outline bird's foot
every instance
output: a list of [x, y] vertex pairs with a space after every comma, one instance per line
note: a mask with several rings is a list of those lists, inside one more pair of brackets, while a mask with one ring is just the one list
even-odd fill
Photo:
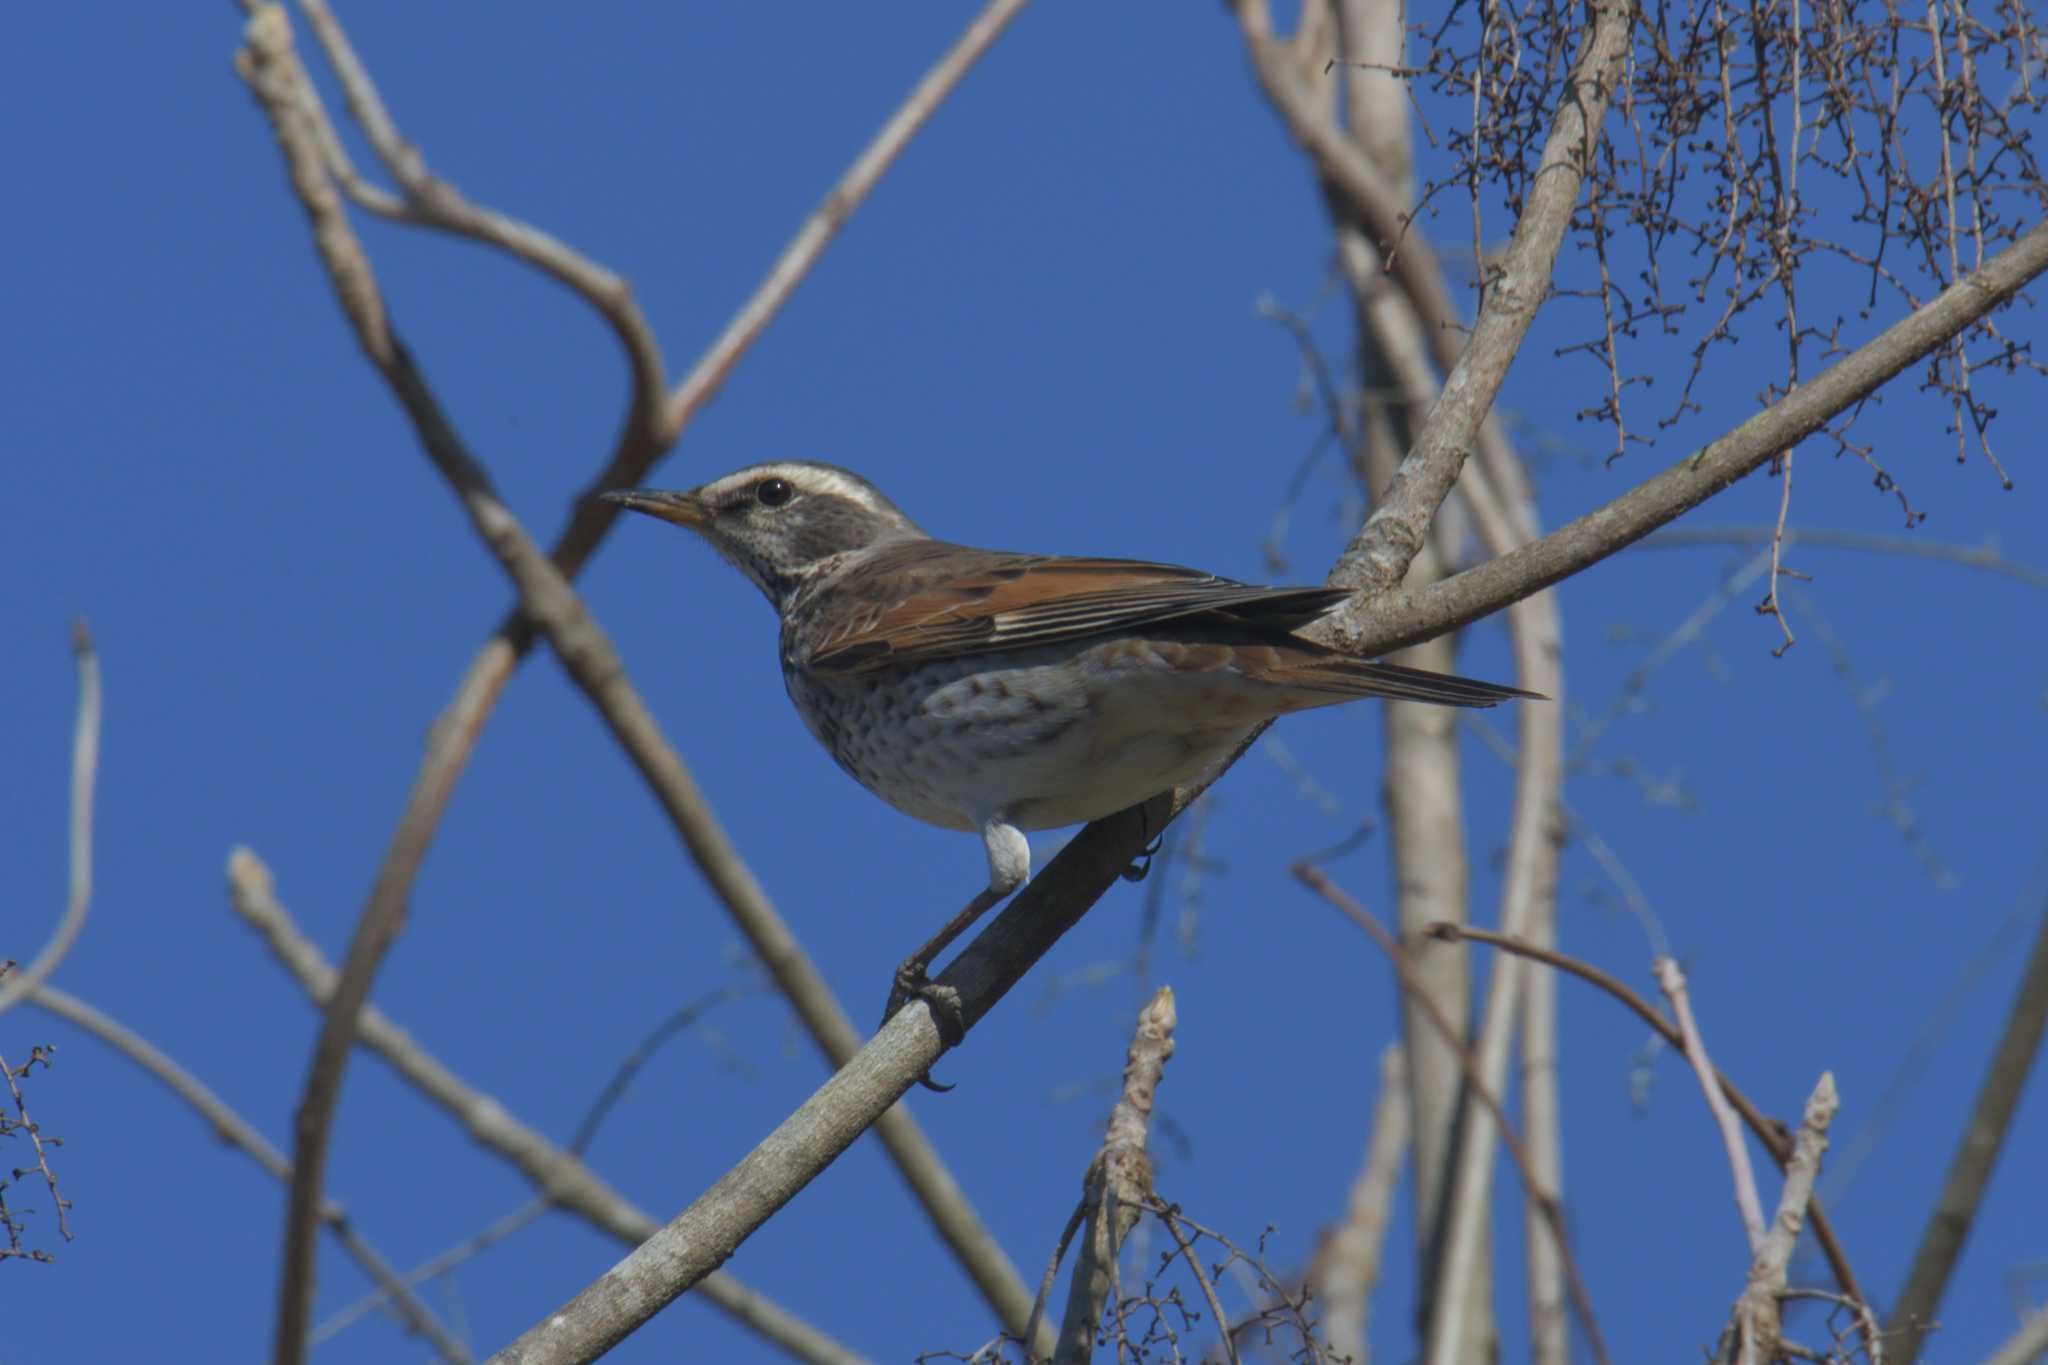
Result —
[[[882, 1021], [884, 1025], [902, 1008], [912, 1000], [924, 1000], [939, 1032], [943, 1046], [949, 1050], [964, 1040], [965, 1028], [963, 1004], [958, 990], [932, 981], [927, 973], [929, 963], [914, 956], [900, 964], [896, 970]], [[952, 1085], [933, 1082], [928, 1073], [919, 1078], [919, 1084], [939, 1094], [954, 1089]]]
[[1154, 837], [1132, 862], [1119, 874], [1123, 879], [1134, 883], [1141, 881], [1148, 875], [1152, 861], [1163, 847], [1163, 833]]

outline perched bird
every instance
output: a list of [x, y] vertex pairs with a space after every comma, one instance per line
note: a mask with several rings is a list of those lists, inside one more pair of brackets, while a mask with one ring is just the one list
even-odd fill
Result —
[[1251, 586], [1191, 569], [1141, 561], [1024, 554], [973, 548], [932, 539], [865, 478], [825, 463], [787, 459], [749, 467], [688, 491], [626, 490], [604, 498], [695, 531], [764, 593], [780, 615], [780, 654], [786, 689], [808, 729], [853, 778], [902, 812], [940, 827], [979, 832], [987, 853], [988, 883], [947, 926], [899, 967], [890, 1012], [908, 995], [932, 995], [925, 971], [940, 951], [1029, 875], [1030, 855], [1024, 832], [1102, 818], [1197, 777], [1228, 755], [1250, 726], [1287, 713], [1373, 696], [1477, 707], [1536, 693], [1348, 656], [1295, 634], [1350, 595], [1339, 588]]

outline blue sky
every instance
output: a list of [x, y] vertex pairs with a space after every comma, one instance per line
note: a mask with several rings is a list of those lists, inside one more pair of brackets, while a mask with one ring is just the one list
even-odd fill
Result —
[[[262, 119], [229, 68], [240, 20], [225, 6], [131, 6], [115, 31], [88, 8], [24, 8], [0, 62], [16, 194], [0, 285], [9, 491], [0, 541], [0, 860], [10, 886], [0, 956], [32, 957], [63, 901], [74, 615], [98, 636], [107, 688], [93, 917], [55, 981], [146, 1033], [282, 1144], [315, 1026], [300, 994], [224, 907], [228, 850], [252, 847], [306, 931], [338, 958], [409, 783], [425, 731], [509, 594], [337, 314]], [[1266, 580], [1261, 547], [1318, 425], [1296, 408], [1299, 357], [1257, 300], [1310, 311], [1333, 357], [1347, 354], [1344, 309], [1322, 295], [1329, 233], [1313, 183], [1252, 86], [1229, 18], [1216, 9], [1047, 6], [1027, 12], [920, 138], [652, 482], [681, 487], [769, 456], [825, 458], [865, 472], [937, 535], [1010, 548], [1155, 557]], [[1717, 1061], [1767, 1109], [1791, 1117], [1823, 1068], [1845, 1096], [1837, 1140], [1881, 1122], [1834, 1211], [1859, 1274], [1884, 1297], [1897, 1287], [2003, 1012], [2044, 889], [2037, 774], [2048, 770], [2048, 639], [2040, 591], [1961, 566], [1801, 548], [1800, 644], [1784, 658], [1745, 591], [1601, 738], [1567, 797], [1635, 877], [1688, 970]], [[363, 6], [344, 16], [406, 132], [473, 198], [536, 223], [629, 277], [677, 372], [714, 336], [833, 178], [966, 19], [957, 6], [620, 8], [604, 13], [520, 2], [474, 17], [442, 7]], [[374, 998], [427, 1046], [531, 1123], [564, 1140], [621, 1055], [679, 1003], [732, 982], [735, 935], [588, 707], [544, 652], [515, 676], [458, 790]], [[1284, 870], [1378, 810], [1379, 724], [1364, 705], [1290, 720], [1273, 733], [1336, 809], [1255, 753], [1215, 789], [1192, 941], [1160, 940], [1152, 977], [1177, 989], [1181, 1043], [1162, 1092], [1161, 1192], [1292, 1267], [1342, 1206], [1396, 1004], [1385, 963]], [[804, 733], [780, 690], [772, 617], [748, 586], [678, 531], [633, 521], [607, 543], [580, 586], [757, 873], [859, 1020], [877, 1012], [890, 967], [981, 882], [977, 843], [903, 818], [848, 782]], [[28, 1094], [76, 1207], [55, 1266], [5, 1266], [6, 1365], [172, 1353], [250, 1359], [267, 1350], [282, 1191], [152, 1082], [70, 1027], [23, 1007], [0, 1021], [0, 1051], [60, 1046]], [[1747, 1260], [1720, 1155], [1683, 1067], [1658, 1057], [1648, 1106], [1630, 1102], [1643, 1031], [1606, 1001], [1563, 987], [1566, 1191], [1577, 1248], [1616, 1359], [1666, 1358], [1712, 1340]], [[1142, 992], [1127, 971], [1148, 887], [1116, 889], [940, 1070], [959, 1090], [910, 1102], [1012, 1259], [1035, 1278], [1077, 1191]], [[517, 514], [546, 538], [608, 449], [625, 383], [610, 336], [560, 288], [476, 247], [371, 222], [362, 228], [399, 327]], [[862, 1142], [742, 1250], [729, 1269], [878, 1360], [977, 1347], [994, 1330], [871, 1142]], [[823, 1072], [779, 1002], [757, 995], [722, 1007], [648, 1067], [592, 1148], [599, 1170], [653, 1211], [679, 1210], [812, 1090]], [[345, 1089], [329, 1187], [393, 1261], [423, 1261], [524, 1200], [522, 1182], [362, 1056]], [[1502, 402], [1535, 456], [1549, 525], [1593, 507], [1752, 411], [1778, 344], [1764, 321], [1695, 391], [1704, 411], [1609, 467], [1607, 433], [1573, 418], [1604, 391], [1563, 322], [1531, 339]], [[1957, 463], [1939, 411], [1900, 387], [1862, 425], [1929, 520], [1911, 534], [2048, 566], [2031, 436], [2048, 417], [2038, 386], [2000, 391], [2009, 493], [1978, 458]], [[1571, 735], [1613, 701], [1632, 668], [1754, 551], [1639, 549], [1563, 587]], [[2011, 1331], [2015, 1293], [2040, 1301], [2048, 1112], [2028, 1097], [1928, 1359], [1974, 1359]], [[431, 1297], [484, 1349], [504, 1343], [620, 1254], [582, 1224], [555, 1217], [471, 1263]], [[1649, 944], [1582, 845], [1565, 859], [1562, 944], [1648, 990]], [[1797, 524], [1889, 535], [1902, 518], [1861, 465], [1816, 448], [1798, 465]], [[772, 1358], [710, 1309], [685, 1299], [623, 1347], [619, 1360]], [[1317, 580], [1343, 541], [1350, 493], [1327, 460], [1311, 475], [1283, 542], [1291, 579]], [[1479, 917], [1490, 919], [1509, 774], [1476, 743], [1467, 761]], [[1412, 1228], [1402, 1223], [1376, 1307], [1375, 1346], [1393, 1360], [1411, 1351]], [[1778, 485], [1752, 477], [1682, 524], [1753, 527], [1776, 513]], [[1376, 911], [1389, 906], [1379, 839], [1329, 869]], [[330, 1362], [420, 1354], [374, 1321], [319, 1351]], [[1462, 671], [1506, 678], [1506, 640], [1492, 623], [1466, 633]], [[321, 1313], [361, 1293], [356, 1269], [323, 1243]], [[1888, 1115], [1879, 1100], [1929, 1029], [1932, 1059]], [[1882, 815], [1888, 771], [1904, 781], [1922, 848]], [[1668, 404], [1683, 356], [1645, 352]]]

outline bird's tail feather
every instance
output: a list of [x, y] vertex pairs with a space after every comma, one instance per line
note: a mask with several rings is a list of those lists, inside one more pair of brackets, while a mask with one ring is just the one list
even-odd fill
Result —
[[1287, 671], [1286, 681], [1292, 685], [1351, 696], [1371, 696], [1465, 707], [1489, 707], [1511, 699], [1549, 700], [1543, 694], [1503, 685], [1388, 663], [1326, 656]]

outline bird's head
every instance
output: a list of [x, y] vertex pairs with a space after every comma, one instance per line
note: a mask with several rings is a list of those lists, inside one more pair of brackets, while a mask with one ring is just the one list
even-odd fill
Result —
[[838, 467], [813, 461], [785, 460], [753, 465], [687, 491], [625, 490], [603, 494], [604, 499], [696, 531], [782, 610], [806, 581], [842, 563], [850, 555], [888, 541], [924, 538], [923, 531], [866, 479]]

